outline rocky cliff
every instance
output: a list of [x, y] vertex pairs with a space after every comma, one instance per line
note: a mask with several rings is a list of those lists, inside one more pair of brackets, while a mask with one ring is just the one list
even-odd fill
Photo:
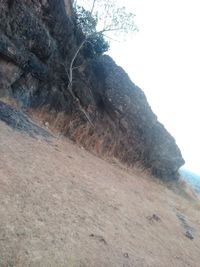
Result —
[[[133, 83], [123, 69], [116, 65], [114, 61], [108, 56], [101, 56], [92, 60], [88, 46], [82, 50], [76, 61], [76, 65], [82, 65], [74, 71], [73, 88], [75, 99], [67, 89], [69, 81], [67, 71], [71, 60], [77, 48], [83, 37], [75, 26], [70, 1], [58, 0], [0, 0], [0, 96], [8, 95], [13, 97], [25, 108], [40, 109], [45, 107], [48, 112], [56, 116], [60, 113], [64, 114], [62, 132], [89, 149], [108, 156], [113, 156], [130, 165], [140, 163], [154, 175], [159, 177], [173, 179], [177, 177], [178, 170], [184, 161], [174, 139], [158, 121], [151, 109], [142, 90]], [[86, 113], [90, 121], [85, 117]]]

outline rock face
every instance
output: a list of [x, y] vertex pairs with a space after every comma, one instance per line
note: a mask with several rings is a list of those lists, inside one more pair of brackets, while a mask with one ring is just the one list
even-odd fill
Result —
[[[116, 157], [130, 165], [133, 165], [138, 162], [151, 171], [153, 175], [164, 178], [173, 179], [177, 177], [178, 170], [184, 161], [174, 139], [158, 121], [151, 109], [142, 90], [131, 82], [127, 74], [108, 56], [101, 56], [92, 60], [88, 47], [83, 48], [76, 61], [76, 65], [82, 65], [74, 71], [73, 90], [76, 99], [73, 98], [67, 88], [69, 80], [67, 72], [72, 58], [81, 40], [82, 35], [75, 26], [70, 0], [0, 0], [0, 96], [8, 94], [17, 99], [23, 107], [39, 108], [44, 106], [55, 113], [64, 112], [67, 118], [64, 122], [63, 132], [89, 149], [94, 150], [98, 153]], [[88, 122], [87, 115], [92, 123]], [[75, 103], [78, 98], [79, 105]]]
[[0, 101], [0, 120], [1, 120], [7, 124], [12, 128], [19, 131], [24, 132], [32, 137], [39, 135], [45, 138], [47, 138], [52, 137], [49, 132], [45, 131], [45, 130], [34, 123], [30, 120], [29, 116], [23, 113], [25, 112], [18, 111], [13, 107], [7, 104]]

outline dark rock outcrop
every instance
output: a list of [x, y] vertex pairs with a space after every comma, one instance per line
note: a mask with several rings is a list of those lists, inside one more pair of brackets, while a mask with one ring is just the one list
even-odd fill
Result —
[[75, 140], [80, 142], [88, 148], [94, 150], [98, 153], [114, 156], [132, 166], [138, 162], [151, 171], [152, 174], [159, 177], [173, 179], [177, 177], [180, 166], [184, 164], [180, 151], [176, 144], [174, 139], [158, 121], [151, 109], [142, 90], [131, 82], [127, 74], [108, 56], [104, 56], [94, 59], [88, 58], [88, 48], [83, 48], [75, 63], [82, 66], [74, 71], [73, 91], [81, 106], [88, 115], [94, 126], [91, 126], [67, 89], [68, 83], [68, 77], [67, 70], [73, 55], [81, 41], [82, 35], [75, 27], [73, 13], [69, 0], [18, 0], [12, 1], [0, 0], [0, 95], [9, 94], [18, 100], [23, 107], [41, 108], [45, 106], [52, 111], [65, 113], [67, 118], [63, 132]]
[[7, 104], [0, 101], [0, 120], [1, 120], [14, 129], [19, 131], [24, 132], [32, 137], [39, 135], [45, 138], [53, 137], [52, 136], [49, 132], [48, 132], [39, 126], [34, 123], [29, 117], [29, 116], [24, 113], [25, 112], [18, 111], [13, 107]]

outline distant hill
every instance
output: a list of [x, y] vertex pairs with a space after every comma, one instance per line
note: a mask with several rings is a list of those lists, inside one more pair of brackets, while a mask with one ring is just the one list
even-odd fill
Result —
[[188, 183], [192, 185], [192, 186], [195, 190], [197, 192], [200, 194], [200, 175], [198, 175], [190, 171], [185, 169], [181, 169], [180, 172], [181, 175], [183, 179], [187, 181]]

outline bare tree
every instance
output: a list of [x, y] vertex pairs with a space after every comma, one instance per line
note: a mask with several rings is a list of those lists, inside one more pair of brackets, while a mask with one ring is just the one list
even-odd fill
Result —
[[87, 119], [91, 125], [93, 125], [87, 113], [81, 105], [80, 101], [75, 95], [73, 91], [73, 74], [74, 70], [78, 68], [74, 66], [77, 58], [81, 50], [86, 43], [90, 43], [92, 48], [91, 40], [100, 36], [106, 39], [113, 39], [112, 37], [116, 32], [118, 36], [134, 32], [138, 29], [137, 28], [134, 22], [135, 15], [131, 13], [128, 13], [124, 7], [118, 7], [114, 0], [106, 1], [108, 0], [91, 0], [91, 10], [86, 10], [83, 8], [78, 9], [77, 3], [78, 1], [74, 1], [74, 6], [77, 11], [77, 15], [78, 25], [81, 29], [84, 35], [84, 38], [75, 51], [70, 63], [69, 68], [67, 71], [69, 81], [67, 89], [75, 100], [79, 107], [79, 108], [84, 114]]

